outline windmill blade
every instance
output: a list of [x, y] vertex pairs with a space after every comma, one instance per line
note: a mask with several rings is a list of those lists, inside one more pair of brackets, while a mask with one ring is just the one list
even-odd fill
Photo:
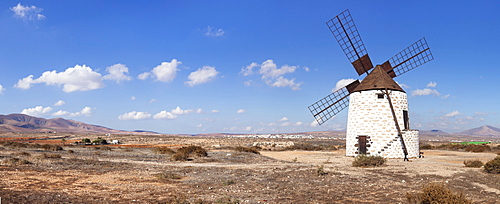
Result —
[[416, 42], [408, 47], [385, 62], [381, 65], [384, 70], [393, 78], [400, 75], [405, 73], [421, 65], [434, 59], [425, 39], [426, 38], [422, 38]]
[[360, 83], [358, 79], [348, 85], [332, 93], [308, 107], [311, 112], [318, 123], [320, 125], [324, 123], [338, 113], [344, 109], [348, 106], [348, 97], [353, 91]]
[[335, 37], [340, 46], [358, 74], [361, 75], [374, 67], [368, 55], [364, 45], [362, 41], [352, 18], [350, 14], [349, 10], [346, 10], [330, 20], [326, 23], [332, 33]]

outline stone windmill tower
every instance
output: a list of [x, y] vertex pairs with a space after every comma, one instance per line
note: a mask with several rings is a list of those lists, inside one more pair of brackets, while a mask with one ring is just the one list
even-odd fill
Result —
[[388, 158], [402, 158], [406, 159], [419, 156], [419, 146], [418, 131], [410, 129], [408, 105], [406, 92], [392, 79], [433, 59], [432, 55], [424, 37], [385, 62], [374, 68], [348, 10], [346, 10], [326, 23], [358, 74], [368, 74], [362, 81], [356, 80], [309, 106], [311, 112], [320, 125], [344, 109], [349, 106], [346, 140], [346, 156], [355, 156], [359, 154], [378, 155]]

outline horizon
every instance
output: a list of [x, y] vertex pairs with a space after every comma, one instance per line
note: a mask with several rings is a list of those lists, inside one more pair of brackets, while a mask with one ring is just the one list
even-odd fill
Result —
[[0, 71], [0, 114], [19, 113], [45, 118], [64, 118], [121, 130], [128, 129], [180, 134], [229, 133], [243, 134], [297, 132], [338, 131], [346, 128], [348, 107], [321, 126], [317, 124], [307, 107], [329, 94], [338, 86], [352, 79], [361, 79], [365, 76], [358, 76], [327, 27], [326, 22], [345, 10], [349, 10], [374, 65], [382, 63], [424, 36], [433, 55], [433, 60], [395, 79], [408, 95], [410, 127], [414, 129], [459, 132], [487, 125], [500, 128], [499, 108], [500, 97], [496, 92], [496, 78], [500, 71], [489, 59], [499, 55], [500, 49], [497, 44], [500, 28], [495, 26], [500, 19], [496, 12], [500, 7], [500, 2], [414, 2], [328, 1], [287, 2], [283, 1], [218, 1], [212, 2], [180, 1], [119, 2], [115, 1], [0, 1]]
[[[272, 132], [250, 133], [241, 133], [235, 132], [231, 133], [227, 132], [218, 132], [196, 133], [163, 133], [155, 131], [149, 130], [137, 129], [133, 130], [117, 129], [110, 127], [103, 126], [98, 124], [93, 124], [83, 123], [88, 125], [103, 127], [118, 131], [133, 132], [149, 132], [158, 134], [169, 135], [190, 135], [213, 134], [230, 134], [234, 135], [257, 134], [294, 134], [305, 133], [328, 132], [345, 132], [346, 130], [347, 129], [337, 130], [310, 131], [300, 132], [281, 132], [275, 133], [277, 132], [271, 133]], [[439, 131], [448, 134], [455, 134], [464, 132], [479, 128], [484, 127], [499, 129], [499, 128], [489, 125], [484, 125], [458, 132], [448, 132], [437, 129], [421, 130], [417, 130], [420, 132], [424, 131], [429, 132]], [[60, 117], [47, 119], [47, 118], [32, 116], [24, 114], [18, 113], [10, 113], [12, 114], [2, 115], [0, 113], [0, 116], [17, 115], [22, 115], [30, 117], [34, 117], [48, 120], [55, 119], [71, 120], [77, 122], [79, 122], [84, 123], [83, 122], [71, 119]]]

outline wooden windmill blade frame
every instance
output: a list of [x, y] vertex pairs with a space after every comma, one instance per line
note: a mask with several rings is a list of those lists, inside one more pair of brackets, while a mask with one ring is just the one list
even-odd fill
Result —
[[328, 21], [326, 23], [331, 32], [334, 36], [347, 57], [351, 63], [354, 67], [359, 76], [363, 74], [367, 72], [374, 67], [369, 57], [363, 42], [360, 36], [352, 18], [350, 14], [349, 10], [345, 10], [345, 11]]
[[355, 80], [348, 85], [328, 95], [322, 99], [313, 104], [308, 107], [313, 116], [318, 123], [320, 125], [324, 123], [328, 120], [347, 107], [349, 103], [349, 99], [348, 97], [353, 91], [360, 83], [359, 80]]
[[421, 39], [409, 46], [405, 49], [397, 54], [381, 65], [384, 70], [393, 78], [397, 76], [401, 75], [413, 69], [434, 59], [429, 47], [425, 39], [426, 38], [421, 38]]

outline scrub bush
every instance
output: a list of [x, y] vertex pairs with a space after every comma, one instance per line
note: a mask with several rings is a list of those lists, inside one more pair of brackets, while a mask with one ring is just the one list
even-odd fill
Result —
[[355, 167], [374, 167], [383, 165], [386, 161], [386, 160], [384, 157], [380, 156], [368, 156], [364, 154], [359, 154], [361, 155], [356, 156], [352, 164]]

